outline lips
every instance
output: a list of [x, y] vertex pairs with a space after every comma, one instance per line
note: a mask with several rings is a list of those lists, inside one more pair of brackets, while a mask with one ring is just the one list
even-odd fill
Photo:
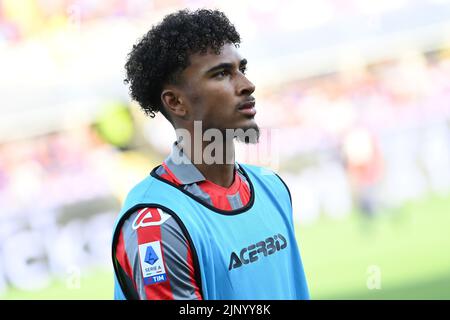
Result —
[[239, 105], [238, 110], [241, 113], [249, 116], [253, 116], [256, 114], [255, 101], [253, 100], [242, 103], [242, 104]]

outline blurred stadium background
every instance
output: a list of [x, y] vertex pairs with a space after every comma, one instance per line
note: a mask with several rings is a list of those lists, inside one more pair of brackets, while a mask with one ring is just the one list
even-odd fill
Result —
[[0, 0], [0, 299], [112, 299], [112, 270], [110, 260], [110, 238], [114, 218], [127, 191], [165, 157], [174, 138], [171, 128], [160, 115], [150, 120], [128, 98], [123, 66], [132, 44], [154, 23], [175, 9], [205, 7], [222, 9], [237, 27], [243, 39], [241, 51], [249, 61], [249, 78], [255, 83], [259, 123], [263, 129], [262, 144], [252, 149], [239, 146], [239, 160], [270, 166], [284, 177], [292, 191], [299, 242], [313, 299], [450, 299], [450, 1], [386, 0], [279, 0], [204, 1], [200, 0]]

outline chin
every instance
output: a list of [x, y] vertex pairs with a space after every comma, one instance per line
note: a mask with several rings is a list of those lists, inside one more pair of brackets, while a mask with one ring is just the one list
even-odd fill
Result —
[[238, 128], [234, 137], [235, 137], [238, 142], [242, 142], [248, 144], [257, 144], [259, 141], [260, 134], [260, 130], [258, 126], [254, 120], [253, 120], [249, 123], [238, 127]]

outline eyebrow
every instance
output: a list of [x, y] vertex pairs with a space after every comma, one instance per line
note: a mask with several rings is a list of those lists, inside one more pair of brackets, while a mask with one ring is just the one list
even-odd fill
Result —
[[[232, 63], [221, 63], [211, 68], [207, 71], [206, 72], [207, 74], [216, 71], [223, 69], [230, 69], [234, 66], [233, 65]], [[245, 66], [247, 63], [247, 59], [242, 59], [239, 64], [239, 67]]]

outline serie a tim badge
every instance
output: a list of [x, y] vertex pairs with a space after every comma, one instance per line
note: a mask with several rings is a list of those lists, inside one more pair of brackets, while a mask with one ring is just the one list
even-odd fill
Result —
[[161, 245], [160, 241], [151, 242], [139, 245], [139, 251], [141, 267], [143, 275], [144, 283], [146, 285], [162, 282], [167, 280], [166, 272], [164, 266], [163, 258], [161, 250]]

